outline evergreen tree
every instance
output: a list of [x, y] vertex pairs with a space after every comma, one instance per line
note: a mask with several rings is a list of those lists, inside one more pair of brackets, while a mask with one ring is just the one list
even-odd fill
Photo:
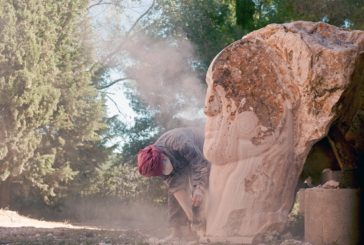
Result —
[[58, 54], [54, 51], [60, 27], [56, 24], [60, 22], [56, 4], [43, 5], [42, 1], [32, 0], [34, 1], [0, 1], [0, 21], [1, 25], [0, 40], [0, 94], [0, 105], [1, 109], [0, 134], [2, 141], [0, 148], [0, 177], [3, 182], [11, 175], [19, 175], [24, 169], [29, 159], [33, 157], [35, 149], [40, 144], [42, 133], [39, 127], [50, 122], [55, 107], [61, 94], [60, 90], [51, 85], [59, 72], [57, 65]]
[[75, 191], [89, 180], [98, 165], [104, 161], [113, 149], [106, 147], [100, 137], [106, 129], [105, 100], [92, 83], [93, 72], [96, 69], [92, 43], [92, 30], [85, 12], [89, 4], [87, 0], [5, 0], [0, 2], [0, 136], [3, 140], [0, 145], [0, 180], [15, 182], [23, 190], [32, 190], [33, 194], [40, 196], [48, 203], [64, 194], [67, 186], [73, 186]]

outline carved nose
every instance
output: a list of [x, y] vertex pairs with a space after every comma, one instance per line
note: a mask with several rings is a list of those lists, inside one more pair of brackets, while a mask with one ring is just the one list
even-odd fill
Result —
[[220, 111], [219, 104], [216, 96], [215, 95], [211, 95], [207, 100], [205, 104], [204, 111], [204, 115], [212, 117], [218, 115]]

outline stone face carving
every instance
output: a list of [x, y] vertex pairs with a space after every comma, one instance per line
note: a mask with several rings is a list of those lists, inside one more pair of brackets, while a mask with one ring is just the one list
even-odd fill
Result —
[[324, 23], [294, 22], [289, 24], [280, 25], [274, 24], [249, 34], [226, 48], [217, 55], [211, 64], [206, 77], [208, 88], [204, 111], [207, 117], [205, 132], [204, 156], [212, 163], [209, 190], [206, 197], [206, 237], [249, 237], [259, 241], [262, 235], [268, 230], [282, 231], [289, 211], [293, 205], [295, 188], [306, 158], [312, 145], [327, 134], [331, 124], [335, 121], [341, 123], [343, 133], [347, 130], [361, 102], [355, 102], [355, 98], [362, 100], [361, 94], [364, 86], [364, 32], [341, 29]]

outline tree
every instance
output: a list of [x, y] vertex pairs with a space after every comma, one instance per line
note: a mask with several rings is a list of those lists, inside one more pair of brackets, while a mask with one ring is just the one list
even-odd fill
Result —
[[43, 197], [47, 204], [62, 196], [70, 185], [75, 187], [87, 182], [97, 166], [106, 159], [113, 149], [106, 146], [99, 136], [105, 133], [106, 125], [104, 96], [100, 95], [91, 80], [97, 68], [92, 43], [92, 31], [89, 18], [84, 14], [89, 4], [88, 0], [56, 0], [52, 1], [34, 0], [7, 0], [0, 3], [0, 124], [0, 135], [3, 140], [0, 146], [0, 180], [14, 183], [17, 190], [31, 190], [33, 195]]
[[302, 0], [303, 1], [295, 0], [277, 0], [279, 1], [274, 1], [276, 5], [280, 6], [281, 11], [287, 13], [286, 20], [287, 22], [295, 20], [318, 21], [323, 21], [336, 26], [360, 30], [364, 30], [364, 16], [363, 14], [364, 10], [364, 6], [362, 0], [320, 0], [316, 1]]
[[236, 10], [235, 14], [236, 16], [236, 24], [240, 26], [245, 29], [251, 29], [251, 25], [253, 24], [254, 20], [254, 16], [256, 8], [255, 3], [251, 0], [236, 0], [235, 6]]

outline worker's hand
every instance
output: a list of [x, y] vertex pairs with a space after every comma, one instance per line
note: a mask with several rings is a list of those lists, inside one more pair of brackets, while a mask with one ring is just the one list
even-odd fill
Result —
[[195, 189], [195, 190], [192, 197], [192, 195], [191, 195], [190, 199], [193, 205], [197, 207], [201, 205], [203, 201], [204, 192], [200, 189]]

